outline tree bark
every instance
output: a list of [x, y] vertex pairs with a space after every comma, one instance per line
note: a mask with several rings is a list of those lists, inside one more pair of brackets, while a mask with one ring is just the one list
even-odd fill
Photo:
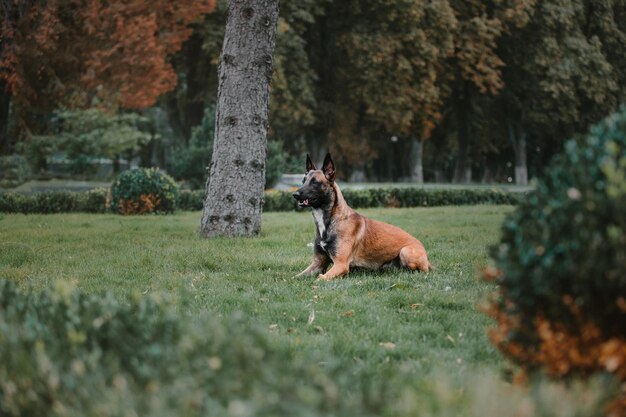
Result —
[[0, 155], [3, 155], [11, 153], [13, 144], [11, 142], [8, 135], [8, 127], [11, 95], [10, 91], [7, 89], [6, 84], [3, 80], [0, 80]]
[[515, 183], [519, 185], [528, 185], [527, 151], [526, 132], [517, 124], [509, 120], [507, 123], [508, 124], [509, 136], [514, 150], [515, 160]]
[[458, 92], [455, 109], [457, 125], [457, 136], [458, 148], [453, 179], [454, 183], [467, 183], [471, 182], [471, 171], [470, 150], [472, 134], [471, 129], [471, 121], [472, 105], [470, 88], [465, 80], [462, 91]]
[[411, 165], [411, 178], [412, 182], [419, 184], [424, 184], [423, 165], [423, 145], [424, 143], [422, 139], [414, 136], [411, 140], [411, 159], [410, 157]]
[[269, 87], [272, 76], [276, 29], [278, 17], [278, 0], [230, 0], [228, 16], [218, 74], [219, 81], [217, 102], [215, 139], [200, 228], [200, 234], [205, 237], [256, 236], [260, 233], [264, 186], [267, 130], [269, 125], [268, 117]]

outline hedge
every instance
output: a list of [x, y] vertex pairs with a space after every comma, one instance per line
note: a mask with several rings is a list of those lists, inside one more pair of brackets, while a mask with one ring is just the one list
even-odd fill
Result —
[[107, 211], [106, 204], [108, 189], [100, 188], [84, 192], [53, 191], [37, 193], [28, 195], [11, 192], [0, 193], [0, 212], [7, 213], [40, 214], [65, 213], [72, 212], [103, 213]]
[[[506, 192], [494, 189], [488, 190], [428, 190], [408, 187], [404, 188], [379, 188], [356, 190], [346, 190], [342, 193], [350, 205], [354, 208], [399, 207], [416, 207], [487, 204], [517, 205], [527, 194]], [[0, 212], [7, 213], [41, 214], [73, 212], [101, 213], [106, 212], [107, 189], [97, 189], [87, 192], [68, 192], [60, 191], [39, 193], [27, 195], [10, 192], [0, 193]], [[299, 210], [289, 191], [265, 191], [264, 212], [270, 212]], [[176, 209], [187, 211], [201, 210], [203, 205], [204, 191], [200, 190], [193, 191], [183, 190], [179, 192]]]

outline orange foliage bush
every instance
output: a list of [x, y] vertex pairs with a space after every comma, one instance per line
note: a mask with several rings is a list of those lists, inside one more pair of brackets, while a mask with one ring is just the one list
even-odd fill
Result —
[[[539, 310], [530, 323], [512, 311], [516, 309], [511, 301], [505, 297], [503, 303], [492, 299], [483, 309], [488, 315], [496, 321], [496, 327], [489, 329], [490, 340], [501, 352], [520, 367], [520, 372], [515, 379], [519, 382], [525, 381], [529, 373], [536, 370], [541, 370], [551, 377], [587, 376], [597, 372], [607, 372], [615, 375], [623, 383], [620, 395], [612, 402], [607, 410], [608, 416], [626, 416], [626, 339], [621, 337], [607, 337], [597, 325], [585, 318], [572, 297], [565, 296], [562, 301], [572, 312], [573, 322], [564, 323], [547, 320]], [[489, 280], [494, 279], [489, 270], [486, 275]], [[534, 342], [530, 343], [517, 341], [517, 339]]]
[[152, 194], [143, 194], [139, 197], [138, 201], [126, 199], [120, 199], [119, 204], [119, 210], [121, 214], [126, 215], [141, 214], [152, 213], [156, 211], [160, 206], [161, 202], [160, 198], [156, 195], [151, 193]]

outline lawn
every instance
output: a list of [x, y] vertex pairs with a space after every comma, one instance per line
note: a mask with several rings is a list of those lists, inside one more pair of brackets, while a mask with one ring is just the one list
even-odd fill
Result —
[[[4, 215], [0, 219], [0, 276], [39, 287], [61, 280], [69, 281], [86, 292], [113, 291], [117, 296], [126, 297], [131, 293], [187, 292], [194, 310], [207, 309], [224, 316], [239, 310], [270, 327], [296, 348], [321, 351], [335, 345], [347, 359], [375, 364], [390, 358], [405, 362], [418, 371], [440, 364], [457, 369], [469, 364], [495, 366], [500, 360], [487, 342], [484, 329], [489, 321], [475, 309], [490, 289], [477, 278], [477, 271], [487, 263], [487, 246], [496, 242], [500, 224], [509, 207], [479, 206], [462, 208], [393, 209], [363, 210], [366, 215], [400, 226], [424, 242], [436, 270], [427, 275], [396, 270], [382, 272], [356, 271], [345, 278], [328, 283], [317, 282], [312, 278], [293, 278], [310, 263], [312, 248], [307, 246], [315, 234], [310, 212], [264, 214], [261, 237], [254, 239], [225, 239], [203, 240], [195, 235], [201, 213], [189, 212], [168, 216], [131, 217], [77, 214], [32, 216]], [[394, 343], [395, 349], [386, 349], [379, 344]]]
[[435, 374], [451, 381], [461, 381], [461, 392], [466, 389], [475, 392], [474, 381], [485, 374], [490, 382], [481, 382], [487, 391], [504, 389], [507, 365], [488, 341], [486, 330], [490, 320], [476, 308], [488, 295], [491, 286], [479, 280], [479, 270], [488, 263], [488, 247], [498, 241], [500, 224], [512, 207], [493, 206], [361, 210], [368, 216], [400, 226], [423, 241], [436, 270], [426, 275], [391, 269], [384, 272], [354, 271], [344, 278], [327, 283], [293, 276], [309, 264], [312, 249], [309, 245], [315, 233], [310, 212], [264, 214], [261, 237], [252, 239], [224, 239], [202, 240], [196, 234], [200, 212], [186, 212], [168, 216], [125, 217], [114, 215], [65, 214], [59, 215], [0, 215], [0, 277], [38, 288], [49, 286], [60, 280], [70, 282], [83, 292], [99, 294], [109, 290], [122, 300], [140, 294], [175, 294], [183, 317], [195, 317], [208, 312], [217, 317], [228, 317], [239, 311], [250, 321], [264, 328], [272, 344], [288, 349], [304, 361], [321, 364], [330, 358], [338, 359], [348, 374], [366, 377], [391, 370], [416, 380], [430, 381]]

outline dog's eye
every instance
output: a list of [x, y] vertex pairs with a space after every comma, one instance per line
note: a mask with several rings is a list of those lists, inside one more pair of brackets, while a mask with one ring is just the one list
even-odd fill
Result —
[[306, 176], [305, 176], [302, 181], [302, 184], [304, 184], [306, 180]]
[[317, 180], [313, 178], [311, 178], [310, 183], [310, 185], [315, 185], [317, 182]]

